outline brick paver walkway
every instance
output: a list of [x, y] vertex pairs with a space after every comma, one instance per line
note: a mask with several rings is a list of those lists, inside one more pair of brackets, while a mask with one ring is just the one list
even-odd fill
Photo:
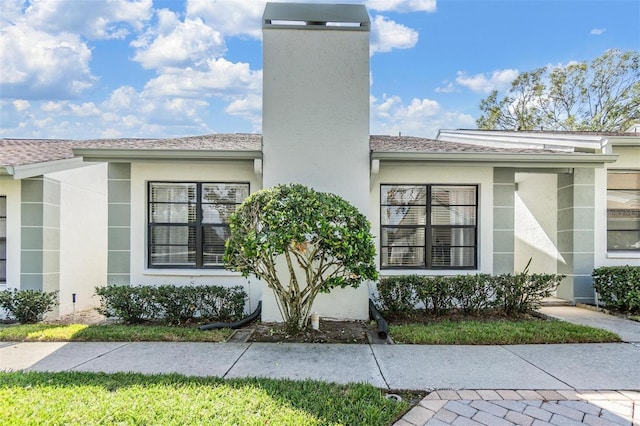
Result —
[[545, 425], [569, 425], [584, 424], [597, 426], [614, 425], [627, 425], [640, 426], [640, 391], [619, 391], [527, 390], [441, 390], [432, 392], [402, 417], [394, 426], [479, 425], [497, 426], [506, 425], [540, 426]]

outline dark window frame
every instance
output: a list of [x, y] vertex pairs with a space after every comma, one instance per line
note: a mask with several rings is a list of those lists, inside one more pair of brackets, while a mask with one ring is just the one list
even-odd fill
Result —
[[[611, 213], [615, 212], [619, 214], [623, 212], [631, 216], [636, 215], [640, 217], [640, 209], [611, 209], [607, 206], [607, 252], [625, 252], [640, 253], [640, 247], [636, 248], [630, 248], [626, 247], [622, 248], [612, 248], [609, 246], [610, 242], [609, 234], [616, 232], [640, 232], [640, 225], [635, 228], [610, 229], [609, 221], [612, 217], [616, 217]], [[607, 205], [608, 203], [609, 191], [634, 191], [640, 194], [640, 188], [633, 189], [625, 188], [609, 187], [608, 178], [610, 174], [620, 174], [629, 173], [640, 174], [640, 170], [626, 169], [609, 169], [607, 172]]]
[[[478, 245], [479, 199], [479, 184], [460, 184], [438, 183], [430, 184], [418, 183], [382, 183], [380, 187], [379, 194], [380, 216], [380, 268], [386, 270], [476, 270], [478, 266], [478, 259], [479, 249]], [[433, 249], [439, 247], [433, 243], [433, 231], [439, 229], [474, 229], [473, 246], [465, 245], [445, 245], [441, 248], [452, 248], [456, 247], [473, 249], [473, 264], [466, 266], [451, 265], [443, 266], [433, 265]], [[383, 236], [386, 229], [404, 229], [424, 230], [424, 245], [408, 246], [424, 249], [422, 265], [384, 265], [383, 258], [386, 248], [404, 246], [383, 245]], [[442, 225], [432, 224], [432, 206], [475, 207], [475, 225]], [[386, 207], [407, 205], [425, 207], [425, 223], [413, 225], [383, 225], [383, 215]], [[471, 187], [475, 188], [475, 204], [440, 204], [432, 202], [432, 191], [434, 187]], [[383, 187], [423, 187], [425, 191], [425, 204], [383, 204]]]
[[[207, 265], [204, 261], [204, 253], [205, 249], [204, 234], [206, 229], [222, 228], [229, 231], [229, 224], [225, 222], [215, 223], [208, 223], [203, 220], [203, 211], [202, 206], [208, 204], [236, 205], [236, 209], [241, 203], [236, 202], [232, 203], [228, 202], [208, 203], [202, 201], [202, 189], [204, 185], [246, 185], [247, 196], [251, 194], [250, 181], [203, 181], [199, 180], [163, 181], [153, 180], [155, 181], [147, 181], [147, 234], [146, 238], [147, 258], [147, 268], [155, 269], [224, 269], [224, 264], [215, 264]], [[191, 246], [188, 239], [186, 247], [195, 251], [195, 264], [152, 264], [153, 246], [179, 246], [184, 244], [153, 244], [153, 227], [172, 227], [187, 228], [189, 233], [195, 232], [195, 243]], [[195, 197], [195, 203], [172, 201], [152, 201], [152, 188], [153, 184], [182, 184], [195, 185], [196, 192]], [[152, 217], [153, 209], [153, 204], [167, 204], [186, 205], [189, 210], [192, 205], [195, 209], [195, 222], [154, 222]]]

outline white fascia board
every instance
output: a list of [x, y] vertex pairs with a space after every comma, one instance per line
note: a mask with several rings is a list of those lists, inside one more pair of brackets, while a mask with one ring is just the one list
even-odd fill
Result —
[[245, 160], [262, 159], [262, 151], [215, 151], [193, 150], [170, 150], [148, 149], [80, 149], [73, 149], [74, 155], [83, 157], [85, 161], [118, 162], [154, 160], [171, 161], [198, 161], [221, 160]]
[[87, 166], [87, 163], [83, 162], [83, 158], [75, 158], [58, 160], [41, 163], [13, 166], [5, 166], [5, 170], [16, 180], [38, 176], [50, 173], [68, 170], [77, 168]]
[[552, 147], [567, 147], [592, 149], [595, 151], [600, 151], [605, 137], [597, 135], [583, 135], [559, 133], [537, 133], [494, 131], [456, 130], [440, 130], [436, 139], [444, 141], [465, 143], [477, 145], [527, 148]]
[[498, 164], [502, 167], [507, 167], [511, 166], [518, 167], [540, 168], [559, 167], [603, 167], [605, 163], [611, 163], [617, 161], [618, 155], [614, 154], [593, 154], [579, 153], [541, 154], [519, 153], [431, 153], [409, 152], [372, 152], [372, 158], [384, 161], [415, 162], [446, 164], [461, 164], [491, 166]]
[[609, 136], [607, 139], [607, 143], [613, 146], [640, 146], [640, 132], [637, 136]]

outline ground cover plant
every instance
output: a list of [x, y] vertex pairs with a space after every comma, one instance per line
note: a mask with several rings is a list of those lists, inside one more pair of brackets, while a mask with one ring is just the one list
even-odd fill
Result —
[[143, 425], [157, 424], [168, 425], [348, 425], [390, 425], [409, 408], [408, 402], [396, 402], [386, 398], [381, 390], [366, 384], [339, 385], [308, 380], [304, 381], [261, 379], [243, 379], [225, 380], [217, 378], [200, 378], [175, 375], [157, 375], [149, 376], [127, 373], [112, 374], [72, 372], [58, 373], [17, 372], [13, 373], [0, 373], [0, 399], [4, 402], [0, 413], [0, 424], [12, 425], [65, 424], [100, 425], [120, 424]]

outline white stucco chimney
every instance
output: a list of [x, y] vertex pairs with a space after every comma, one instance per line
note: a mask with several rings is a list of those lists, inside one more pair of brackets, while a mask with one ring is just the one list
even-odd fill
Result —
[[366, 8], [362, 5], [305, 4], [293, 3], [267, 3], [263, 17], [263, 151], [264, 158], [263, 185], [268, 187], [281, 183], [301, 183], [320, 191], [336, 193], [348, 200], [366, 214], [369, 195], [369, 30], [370, 22]]
[[[366, 8], [362, 5], [347, 5], [280, 3], [267, 3], [263, 18], [263, 187], [268, 188], [278, 184], [301, 183], [318, 191], [335, 193], [349, 201], [363, 213], [368, 216], [369, 194], [369, 32], [370, 22]], [[317, 296], [313, 309], [323, 318], [368, 319], [368, 290], [365, 284], [356, 289], [335, 289], [329, 294]], [[262, 285], [263, 321], [281, 321], [271, 290]]]

